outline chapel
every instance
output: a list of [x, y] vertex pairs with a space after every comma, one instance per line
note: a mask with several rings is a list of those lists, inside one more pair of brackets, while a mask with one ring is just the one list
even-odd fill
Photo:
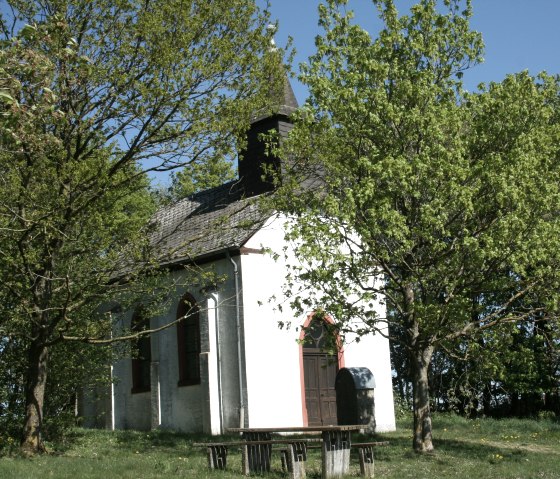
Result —
[[[338, 343], [338, 351], [328, 351], [326, 347], [334, 332], [328, 316], [318, 319], [312, 310], [300, 317], [286, 305], [280, 310], [270, 298], [281, 298], [287, 265], [282, 253], [275, 259], [270, 252], [284, 253], [285, 249], [284, 228], [287, 218], [277, 215], [262, 216], [256, 198], [274, 189], [274, 182], [265, 174], [271, 168], [281, 172], [284, 167], [278, 159], [267, 155], [260, 134], [274, 129], [282, 139], [291, 129], [290, 116], [299, 105], [287, 80], [280, 103], [273, 113], [255, 117], [250, 128], [237, 179], [215, 188], [200, 192], [161, 209], [155, 214], [153, 239], [162, 251], [162, 263], [173, 280], [185, 274], [183, 266], [189, 264], [214, 272], [222, 279], [215, 287], [178, 288], [170, 301], [169, 309], [157, 317], [148, 317], [141, 307], [121, 314], [124, 327], [134, 330], [149, 327], [153, 329], [185, 316], [185, 321], [136, 342], [135, 357], [120, 359], [111, 366], [112, 384], [109, 390], [89, 394], [79, 403], [85, 426], [145, 430], [161, 427], [188, 432], [219, 434], [232, 427], [281, 427], [337, 424], [335, 382], [336, 374], [342, 367], [366, 367], [374, 374], [376, 431], [395, 430], [395, 424], [388, 337], [379, 333], [362, 337], [358, 343], [347, 336], [344, 344]], [[380, 303], [375, 306], [383, 317], [384, 306]], [[279, 328], [279, 324], [291, 324], [291, 328]]]

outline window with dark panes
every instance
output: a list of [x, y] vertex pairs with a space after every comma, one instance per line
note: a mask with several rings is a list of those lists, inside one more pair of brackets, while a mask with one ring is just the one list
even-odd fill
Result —
[[303, 344], [303, 348], [311, 349], [328, 350], [336, 351], [338, 349], [337, 332], [333, 325], [319, 318], [314, 318], [308, 326], [304, 330], [305, 334]]
[[[140, 337], [134, 340], [132, 347], [132, 393], [145, 392], [150, 390], [151, 384], [150, 372], [151, 364], [151, 344], [150, 335]], [[131, 328], [133, 332], [139, 332], [149, 329], [150, 324], [144, 308], [139, 306], [134, 314], [131, 323]]]
[[179, 378], [178, 385], [181, 386], [200, 384], [200, 346], [199, 309], [193, 297], [187, 294], [181, 299], [177, 312], [177, 319], [183, 318], [177, 325], [178, 358], [179, 364]]

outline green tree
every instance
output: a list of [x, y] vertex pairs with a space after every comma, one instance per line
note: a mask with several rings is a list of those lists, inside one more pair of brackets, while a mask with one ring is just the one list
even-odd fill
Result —
[[[108, 386], [109, 370], [108, 366], [115, 357], [114, 347], [70, 341], [61, 341], [56, 343], [56, 347], [49, 348], [48, 365], [48, 379], [45, 390], [42, 427], [45, 437], [51, 440], [60, 439], [68, 429], [76, 425], [76, 402], [81, 391], [102, 387], [106, 390]], [[4, 337], [0, 343], [0, 448], [14, 444], [21, 435], [21, 426], [25, 413], [26, 360], [25, 353], [29, 346], [27, 339], [20, 335], [9, 338]]]
[[[439, 411], [452, 411], [471, 417], [480, 415], [499, 417], [507, 416], [528, 417], [537, 417], [541, 414], [559, 414], [560, 356], [558, 333], [559, 322], [547, 319], [542, 313], [518, 323], [505, 323], [490, 329], [480, 331], [467, 338], [458, 338], [455, 342], [435, 351], [430, 366], [430, 392], [432, 405]], [[404, 399], [405, 404], [412, 404], [411, 384], [412, 379], [406, 350], [398, 340], [392, 340], [391, 345], [391, 358], [396, 374], [394, 378], [399, 396]]]
[[[413, 388], [413, 448], [419, 452], [433, 451], [428, 372], [435, 350], [449, 348], [457, 340], [506, 322], [525, 320], [546, 309], [551, 317], [557, 308], [560, 224], [557, 211], [559, 197], [558, 80], [543, 74], [533, 78], [526, 72], [508, 76], [500, 83], [492, 83], [471, 94], [463, 90], [461, 79], [465, 70], [481, 61], [483, 46], [480, 34], [469, 30], [470, 0], [420, 0], [407, 15], [399, 15], [392, 0], [373, 0], [384, 26], [376, 39], [354, 22], [344, 0], [326, 0], [319, 11], [324, 34], [316, 39], [317, 52], [302, 69], [301, 80], [309, 87], [310, 97], [302, 109], [282, 154], [292, 164], [293, 176], [285, 180], [277, 198], [277, 207], [292, 214], [294, 226], [287, 235], [295, 241], [298, 264], [294, 264], [286, 288], [295, 306], [327, 310], [336, 319], [341, 332], [353, 331], [359, 334], [386, 333], [385, 326], [400, 340], [408, 358]], [[386, 305], [389, 315], [375, 312], [376, 299]], [[300, 188], [314, 177], [318, 188]]]
[[487, 415], [529, 417], [536, 417], [542, 412], [560, 413], [558, 395], [560, 380], [558, 337], [558, 322], [550, 321], [541, 313], [519, 324], [505, 324], [487, 331], [482, 331], [476, 341], [460, 344], [459, 353], [449, 361], [459, 373], [452, 377], [449, 386], [458, 409], [467, 413], [480, 410]]
[[204, 2], [179, 0], [8, 0], [2, 11], [0, 30], [5, 36], [0, 45], [0, 258], [0, 336], [16, 347], [25, 346], [24, 420], [22, 450], [32, 454], [43, 450], [42, 430], [50, 351], [65, 340], [99, 342], [110, 333], [111, 324], [98, 306], [113, 299], [125, 304], [152, 291], [157, 245], [150, 244], [148, 219], [155, 206], [148, 192], [147, 172], [170, 170], [185, 165], [205, 165], [232, 154], [249, 123], [251, 113], [265, 107], [265, 100], [278, 75], [278, 61], [269, 61], [270, 35], [267, 12], [260, 12], [251, 0], [216, 0]]

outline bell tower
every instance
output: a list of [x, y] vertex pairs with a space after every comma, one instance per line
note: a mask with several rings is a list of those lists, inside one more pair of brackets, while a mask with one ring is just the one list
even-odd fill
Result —
[[290, 119], [291, 114], [299, 107], [289, 80], [285, 78], [283, 89], [279, 103], [273, 113], [256, 117], [252, 122], [247, 134], [247, 143], [246, 148], [242, 153], [239, 162], [239, 178], [246, 198], [270, 191], [274, 188], [272, 175], [269, 171], [281, 172], [281, 164], [280, 159], [266, 154], [266, 145], [260, 136], [274, 130], [281, 139], [286, 136], [292, 127], [292, 123]]

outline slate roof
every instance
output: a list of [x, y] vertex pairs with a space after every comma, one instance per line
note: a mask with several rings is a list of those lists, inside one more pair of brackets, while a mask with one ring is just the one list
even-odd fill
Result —
[[244, 245], [262, 225], [267, 218], [258, 210], [255, 198], [243, 198], [241, 188], [238, 181], [233, 181], [218, 187], [203, 191], [159, 210], [153, 218], [152, 244], [158, 252], [160, 264], [171, 264], [194, 260], [203, 256], [209, 256], [230, 249], [237, 249]]

